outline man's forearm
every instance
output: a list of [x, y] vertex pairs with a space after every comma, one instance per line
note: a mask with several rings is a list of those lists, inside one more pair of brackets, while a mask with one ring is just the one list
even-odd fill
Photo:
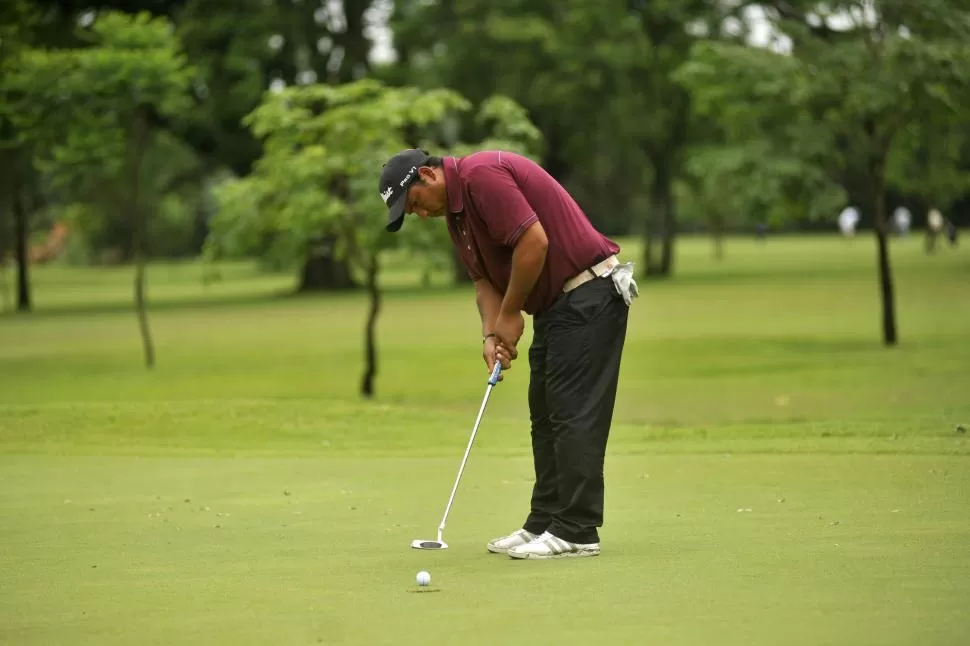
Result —
[[502, 302], [502, 296], [488, 280], [482, 279], [475, 282], [476, 290], [476, 300], [482, 323], [482, 333], [483, 337], [492, 332], [492, 328], [497, 318], [501, 308]]
[[513, 251], [511, 275], [509, 285], [501, 304], [501, 312], [509, 314], [520, 313], [526, 301], [541, 273], [545, 263], [548, 243], [545, 233], [537, 222], [534, 228], [530, 229], [520, 240]]

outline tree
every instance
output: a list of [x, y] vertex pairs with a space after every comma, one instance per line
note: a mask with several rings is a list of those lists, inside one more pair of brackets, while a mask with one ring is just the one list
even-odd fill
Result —
[[897, 145], [893, 147], [888, 163], [887, 174], [887, 183], [903, 195], [912, 196], [927, 209], [935, 206], [945, 212], [954, 202], [970, 191], [970, 171], [965, 162], [970, 156], [970, 130], [961, 110], [936, 111], [910, 123], [900, 131]]
[[[234, 3], [216, 3], [206, 0], [112, 0], [96, 2], [82, 0], [54, 5], [44, 11], [54, 24], [71, 25], [97, 17], [105, 11], [147, 12], [173, 22], [184, 51], [194, 69], [190, 106], [176, 115], [165, 115], [149, 108], [148, 117], [153, 130], [166, 130], [194, 150], [201, 164], [197, 176], [217, 175], [229, 171], [244, 177], [261, 154], [260, 144], [242, 124], [242, 118], [257, 106], [265, 89], [280, 84], [291, 86], [314, 82], [340, 83], [360, 78], [370, 71], [371, 32], [368, 25], [370, 12], [380, 11], [384, 0], [335, 0], [328, 2], [293, 2], [289, 0], [240, 0]], [[333, 257], [334, 241], [322, 238], [304, 267], [301, 290], [343, 289], [356, 286], [347, 264]]]
[[[774, 22], [794, 43], [790, 54], [720, 43], [702, 43], [695, 47], [690, 61], [680, 70], [679, 77], [701, 104], [700, 110], [731, 122], [755, 123], [765, 137], [823, 170], [873, 217], [882, 305], [882, 333], [884, 345], [893, 346], [898, 342], [892, 270], [889, 256], [886, 194], [889, 164], [906, 130], [924, 119], [964, 117], [970, 85], [970, 12], [952, 2], [937, 0], [915, 3], [904, 0], [885, 0], [881, 2], [838, 2], [825, 5], [784, 3], [783, 11], [776, 8]], [[839, 20], [848, 24], [848, 28], [836, 29]]]
[[706, 221], [714, 238], [715, 258], [723, 258], [723, 235], [730, 227], [760, 225], [778, 227], [792, 221], [818, 220], [826, 217], [844, 202], [844, 191], [818, 168], [787, 151], [776, 149], [770, 140], [754, 138], [747, 141], [694, 146], [686, 154], [685, 173], [690, 191], [687, 197], [697, 214]]
[[714, 38], [736, 38], [744, 34], [743, 22], [733, 35], [725, 30], [725, 21], [734, 14], [734, 3], [712, 2], [705, 0], [680, 0], [657, 2], [642, 0], [632, 0], [629, 5], [650, 45], [650, 56], [645, 60], [634, 60], [628, 65], [637, 96], [642, 96], [647, 108], [642, 118], [630, 124], [638, 144], [649, 161], [652, 172], [649, 193], [649, 207], [643, 229], [644, 239], [644, 268], [647, 275], [666, 277], [673, 273], [675, 246], [678, 224], [674, 185], [684, 174], [685, 153], [695, 138], [691, 95], [688, 89], [676, 82], [673, 76], [676, 70], [688, 57], [693, 43]]
[[[206, 0], [189, 0], [175, 17], [187, 53], [199, 72], [193, 110], [169, 126], [205, 157], [228, 168], [239, 177], [245, 177], [262, 153], [260, 142], [243, 123], [243, 118], [258, 106], [264, 92], [271, 87], [290, 87], [316, 83], [341, 84], [359, 79], [370, 72], [371, 39], [366, 16], [382, 4], [377, 0], [340, 0], [329, 2], [293, 2], [289, 0], [242, 0], [236, 3], [213, 3]], [[341, 290], [359, 287], [348, 263], [337, 257], [337, 241], [331, 236], [319, 234], [304, 259], [299, 286], [301, 291]]]
[[[423, 227], [407, 227], [393, 235], [385, 232], [386, 209], [376, 190], [380, 167], [390, 157], [416, 140], [420, 146], [444, 154], [462, 154], [472, 147], [451, 136], [459, 115], [473, 109], [470, 101], [448, 89], [424, 91], [412, 87], [392, 88], [369, 78], [339, 86], [305, 85], [267, 93], [262, 103], [244, 122], [263, 143], [264, 155], [256, 163], [250, 176], [228, 180], [215, 190], [220, 210], [213, 220], [205, 254], [208, 259], [259, 252], [301, 266], [318, 236], [331, 236], [337, 243], [337, 252], [365, 276], [370, 307], [365, 328], [365, 367], [360, 390], [364, 397], [374, 396], [377, 371], [376, 325], [381, 305], [379, 278], [381, 254], [385, 250], [424, 235]], [[484, 102], [477, 112], [477, 125], [491, 135], [475, 147], [503, 147], [524, 152], [538, 148], [540, 137], [518, 104], [498, 96]], [[274, 242], [269, 248], [260, 244], [266, 238]]]
[[672, 79], [672, 73], [688, 57], [691, 44], [701, 39], [742, 39], [746, 25], [734, 15], [740, 12], [739, 3], [678, 0], [594, 3], [583, 0], [414, 0], [396, 3], [393, 21], [396, 45], [412, 82], [451, 86], [474, 100], [495, 91], [507, 94], [524, 105], [547, 140], [546, 168], [575, 195], [595, 224], [604, 230], [619, 233], [642, 232], [645, 240], [643, 270], [652, 275], [667, 276], [673, 272], [677, 214], [673, 184], [684, 176], [684, 152], [696, 139], [688, 91]]
[[[29, 274], [29, 253], [28, 242], [31, 226], [32, 203], [37, 191], [37, 176], [30, 159], [29, 145], [22, 141], [13, 119], [14, 105], [22, 98], [16, 90], [5, 83], [0, 82], [0, 168], [5, 169], [0, 175], [0, 264], [4, 263], [8, 244], [4, 230], [8, 216], [11, 223], [9, 233], [17, 266], [17, 287], [16, 291], [17, 311], [29, 312], [32, 305]], [[22, 53], [36, 38], [40, 20], [35, 7], [23, 0], [15, 0], [0, 5], [0, 79], [6, 78], [15, 72]]]
[[169, 21], [142, 13], [135, 16], [107, 11], [79, 34], [91, 46], [74, 49], [28, 50], [21, 55], [15, 73], [8, 76], [8, 83], [21, 99], [12, 114], [23, 139], [33, 144], [38, 168], [48, 176], [55, 190], [72, 196], [79, 202], [106, 206], [102, 196], [108, 196], [110, 206], [126, 214], [131, 230], [131, 247], [135, 261], [134, 297], [147, 367], [153, 367], [155, 358], [145, 304], [145, 248], [147, 237], [147, 206], [143, 198], [143, 161], [150, 142], [149, 111], [175, 116], [187, 106], [186, 90], [192, 75]]

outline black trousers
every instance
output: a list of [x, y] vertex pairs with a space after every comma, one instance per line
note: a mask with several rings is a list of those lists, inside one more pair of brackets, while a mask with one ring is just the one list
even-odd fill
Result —
[[523, 528], [537, 534], [547, 531], [567, 541], [579, 543], [599, 542], [598, 529], [603, 525], [605, 452], [611, 425], [628, 317], [628, 307], [616, 290], [611, 278], [594, 279], [559, 297], [552, 307], [534, 317], [534, 339], [529, 351], [530, 372], [529, 401], [535, 474], [530, 513]]

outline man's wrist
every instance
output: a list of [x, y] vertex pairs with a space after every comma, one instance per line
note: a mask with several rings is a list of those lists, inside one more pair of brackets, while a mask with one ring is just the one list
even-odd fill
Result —
[[482, 340], [483, 344], [490, 338], [492, 337], [496, 337], [497, 336], [494, 332], [490, 332], [484, 335]]

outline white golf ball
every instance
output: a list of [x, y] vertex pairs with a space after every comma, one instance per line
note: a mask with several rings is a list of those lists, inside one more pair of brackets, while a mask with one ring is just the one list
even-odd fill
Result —
[[426, 571], [419, 571], [416, 577], [417, 584], [421, 586], [426, 586], [430, 584], [431, 578], [430, 574]]

